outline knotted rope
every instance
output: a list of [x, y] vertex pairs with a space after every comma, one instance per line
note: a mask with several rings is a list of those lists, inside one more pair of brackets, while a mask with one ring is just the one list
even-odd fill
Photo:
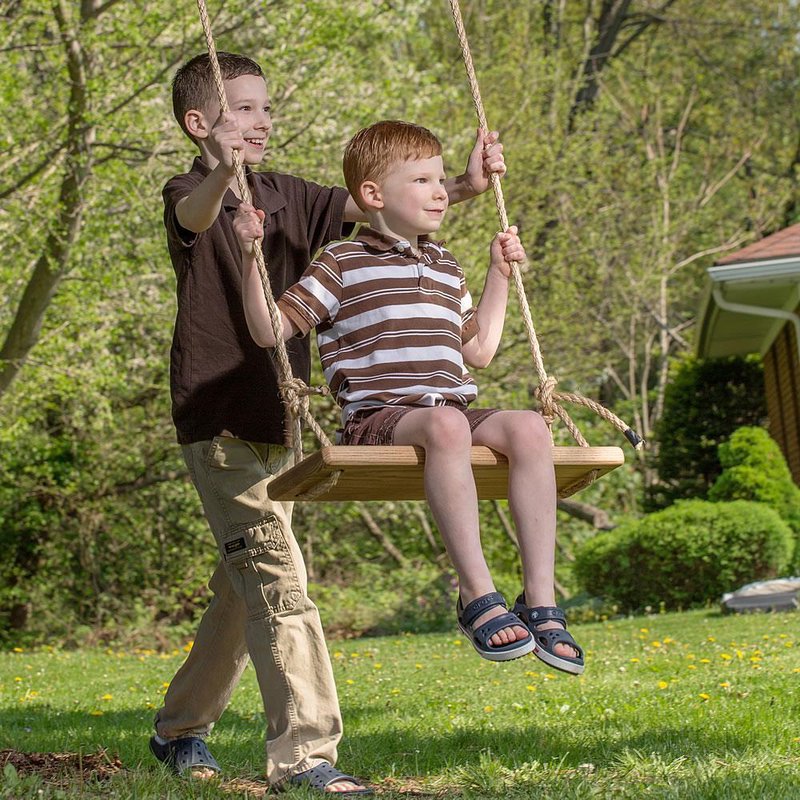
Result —
[[[284, 404], [295, 464], [303, 458], [301, 419], [307, 423], [323, 446], [330, 446], [331, 442], [309, 411], [308, 395], [329, 393], [328, 387], [310, 387], [302, 380], [293, 376], [292, 370], [283, 336], [283, 328], [281, 316], [272, 292], [262, 247], [255, 242], [254, 253], [276, 341], [275, 351], [279, 375], [279, 391]], [[229, 109], [205, 0], [196, 0], [206, 41], [210, 64], [219, 102], [221, 113], [226, 113]], [[252, 199], [239, 150], [232, 153], [237, 184], [242, 201], [252, 205]], [[335, 472], [326, 484], [303, 499], [310, 499], [335, 484], [340, 472]]]
[[[643, 447], [643, 440], [621, 419], [598, 403], [578, 394], [554, 391], [558, 381], [546, 373], [522, 279], [520, 267], [515, 261], [511, 266], [511, 273], [520, 309], [528, 337], [529, 345], [538, 377], [538, 385], [533, 394], [541, 405], [541, 413], [550, 428], [556, 416], [562, 421], [580, 446], [587, 447], [588, 443], [559, 401], [566, 401], [589, 408], [621, 431], [637, 451]], [[489, 129], [458, 0], [449, 0], [468, 80], [469, 86], [480, 127], [485, 131]], [[509, 227], [500, 177], [493, 172], [490, 177], [501, 227], [504, 232]]]

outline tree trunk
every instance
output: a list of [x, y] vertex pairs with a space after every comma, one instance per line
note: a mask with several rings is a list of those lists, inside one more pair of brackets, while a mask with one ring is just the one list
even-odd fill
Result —
[[14, 317], [0, 352], [0, 399], [21, 369], [39, 339], [45, 314], [61, 282], [68, 271], [71, 251], [80, 234], [84, 204], [84, 189], [92, 174], [92, 146], [95, 136], [95, 126], [89, 123], [88, 60], [75, 31], [70, 24], [64, 0], [56, 0], [53, 7], [66, 55], [71, 88], [68, 108], [67, 143], [64, 166], [65, 174], [60, 186], [56, 218], [49, 226], [49, 232], [15, 312]]

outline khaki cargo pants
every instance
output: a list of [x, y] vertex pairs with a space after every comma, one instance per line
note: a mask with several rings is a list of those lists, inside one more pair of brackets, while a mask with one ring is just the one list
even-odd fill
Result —
[[214, 595], [203, 617], [190, 654], [173, 679], [156, 718], [157, 733], [164, 738], [208, 734], [224, 710], [249, 658], [253, 661], [267, 719], [266, 749], [268, 781], [274, 786], [322, 761], [335, 763], [342, 725], [332, 670], [317, 609], [307, 595], [307, 578], [302, 555], [291, 529], [292, 503], [273, 503], [266, 494], [269, 481], [287, 466], [291, 453], [281, 446], [250, 443], [227, 436], [183, 446], [183, 453], [222, 557], [208, 585]]

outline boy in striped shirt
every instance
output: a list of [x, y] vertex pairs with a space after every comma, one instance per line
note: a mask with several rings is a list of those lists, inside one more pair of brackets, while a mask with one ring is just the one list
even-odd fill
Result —
[[[285, 338], [305, 335], [315, 328], [325, 377], [342, 410], [342, 444], [382, 444], [415, 445], [425, 448], [425, 494], [459, 579], [458, 624], [482, 657], [499, 662], [534, 653], [551, 666], [578, 675], [584, 670], [583, 653], [566, 630], [566, 621], [554, 598], [554, 559], [557, 497], [549, 431], [540, 414], [526, 410], [470, 409], [478, 389], [466, 367], [487, 367], [496, 352], [503, 331], [511, 262], [524, 260], [525, 253], [514, 227], [496, 235], [490, 246], [490, 262], [480, 300], [474, 307], [460, 266], [449, 251], [429, 238], [441, 226], [448, 204], [440, 142], [429, 130], [409, 123], [389, 120], [376, 123], [356, 134], [345, 149], [343, 168], [348, 191], [371, 222], [353, 240], [329, 244], [303, 275], [278, 301]], [[470, 446], [486, 445], [506, 455], [509, 461], [509, 503], [516, 524], [524, 577], [523, 590], [510, 614], [502, 596], [496, 592], [481, 549], [477, 495], [470, 463]], [[243, 298], [248, 327], [257, 345], [274, 347], [275, 337], [255, 260], [253, 246], [263, 235], [263, 214], [242, 203], [234, 223], [243, 256]]]

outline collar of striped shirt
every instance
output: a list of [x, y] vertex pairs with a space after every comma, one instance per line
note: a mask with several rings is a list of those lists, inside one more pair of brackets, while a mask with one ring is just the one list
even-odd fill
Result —
[[[409, 242], [380, 232], [364, 224], [359, 230], [355, 238], [369, 247], [380, 252], [394, 251], [405, 255], [414, 256], [414, 251]], [[441, 256], [444, 242], [434, 242], [426, 235], [421, 235], [418, 241], [421, 252], [430, 251], [436, 257]]]

